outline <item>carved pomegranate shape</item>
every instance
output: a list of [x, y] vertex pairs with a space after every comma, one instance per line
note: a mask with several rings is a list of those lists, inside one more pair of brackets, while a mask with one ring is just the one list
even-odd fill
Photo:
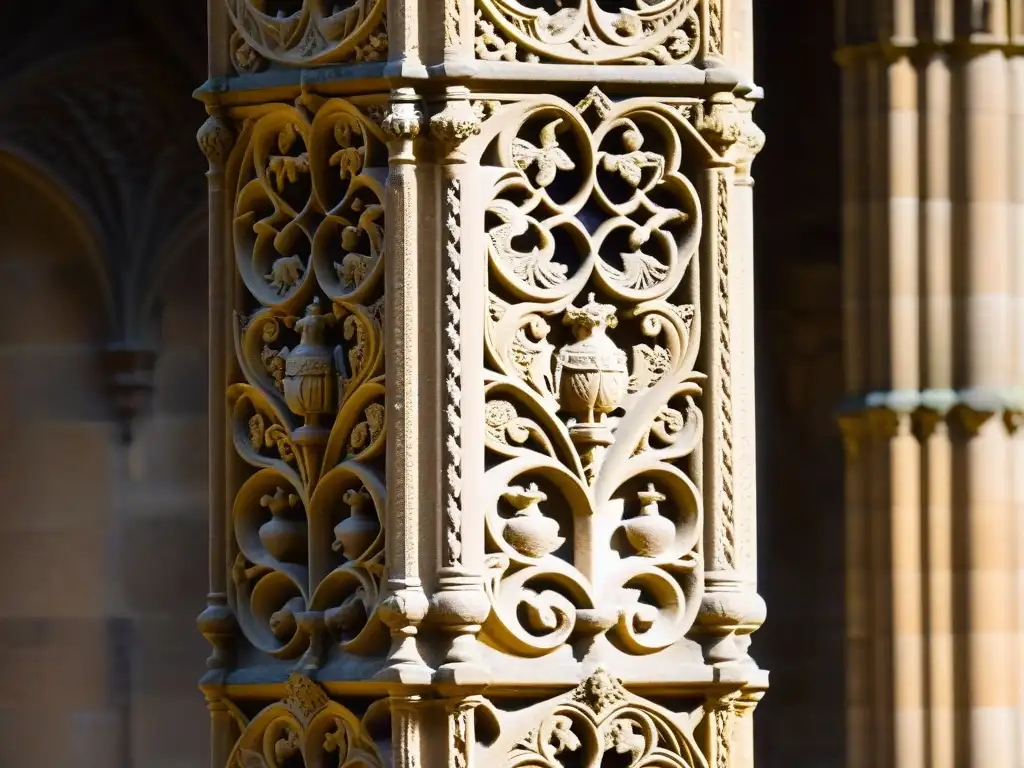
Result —
[[332, 545], [334, 552], [341, 551], [347, 560], [356, 560], [371, 546], [379, 531], [379, 523], [375, 515], [365, 509], [370, 500], [370, 494], [364, 489], [350, 489], [343, 495], [343, 501], [350, 507], [350, 515], [333, 528], [336, 540]]
[[539, 503], [547, 500], [547, 495], [539, 489], [536, 484], [531, 484], [528, 489], [518, 485], [510, 488], [503, 495], [517, 510], [515, 516], [506, 523], [504, 531], [504, 538], [515, 550], [528, 557], [539, 558], [554, 552], [564, 542], [564, 538], [559, 536], [559, 526], [556, 520], [544, 516], [539, 507]]
[[662, 493], [656, 490], [654, 484], [648, 484], [647, 489], [636, 493], [642, 505], [639, 515], [624, 522], [623, 527], [629, 542], [639, 555], [647, 557], [657, 557], [668, 552], [675, 540], [676, 530], [674, 523], [659, 514], [659, 503], [665, 501], [667, 497]]
[[267, 494], [260, 499], [260, 505], [270, 511], [272, 517], [259, 528], [260, 539], [267, 552], [273, 557], [281, 561], [301, 561], [305, 555], [306, 543], [306, 527], [303, 522], [289, 518], [286, 513], [298, 505], [299, 499], [297, 495], [287, 493], [284, 488], [278, 487], [273, 495]]

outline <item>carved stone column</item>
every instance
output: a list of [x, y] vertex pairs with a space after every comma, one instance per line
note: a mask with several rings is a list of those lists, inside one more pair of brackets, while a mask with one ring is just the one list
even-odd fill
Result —
[[613, 10], [600, 0], [564, 2], [345, 0], [211, 0], [211, 79], [198, 93], [212, 116], [199, 134], [210, 161], [212, 397], [210, 598], [199, 625], [216, 649], [201, 685], [210, 703], [214, 767], [361, 763], [456, 767], [599, 759], [609, 751], [637, 768], [652, 762], [737, 768], [753, 765], [752, 716], [768, 680], [749, 653], [750, 635], [765, 619], [756, 584], [751, 162], [765, 139], [750, 117], [761, 91], [752, 84], [750, 0], [624, 0]]
[[841, 419], [847, 445], [849, 730], [850, 766], [1017, 766], [1021, 764], [1021, 555], [1020, 496], [1021, 438], [1014, 434], [1021, 402], [1022, 286], [1020, 209], [1022, 133], [1019, 47], [1022, 21], [1018, 3], [891, 3], [871, 8], [859, 3], [839, 3], [843, 24], [838, 59], [844, 68], [845, 263], [848, 406]]

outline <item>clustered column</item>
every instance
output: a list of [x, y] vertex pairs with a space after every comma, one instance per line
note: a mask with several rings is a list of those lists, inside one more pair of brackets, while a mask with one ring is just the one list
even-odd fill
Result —
[[1019, 2], [906, 2], [881, 4], [838, 3], [842, 31], [837, 59], [843, 67], [847, 380], [850, 402], [840, 418], [847, 444], [848, 638], [848, 737], [850, 766], [1019, 766], [1022, 761], [1021, 611], [1022, 565], [1021, 489], [1022, 441], [1016, 430], [1021, 410], [1024, 276], [1021, 221], [1024, 93], [1019, 51], [1024, 20]]
[[215, 648], [201, 683], [211, 714], [213, 768], [315, 765], [478, 766], [600, 761], [607, 751], [637, 767], [654, 761], [687, 767], [739, 768], [753, 765], [753, 712], [768, 684], [750, 649], [766, 610], [756, 587], [751, 163], [765, 140], [751, 116], [761, 91], [751, 80], [752, 11], [749, 0], [623, 0], [613, 9], [600, 0], [547, 3], [500, 0], [388, 1], [210, 0], [211, 78], [197, 93], [211, 114], [198, 139], [210, 162], [211, 581], [199, 628]]

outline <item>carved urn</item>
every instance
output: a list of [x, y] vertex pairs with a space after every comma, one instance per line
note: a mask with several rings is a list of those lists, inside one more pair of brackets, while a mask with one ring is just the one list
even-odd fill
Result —
[[361, 556], [372, 544], [379, 532], [379, 522], [374, 512], [367, 512], [366, 508], [371, 500], [369, 493], [364, 489], [348, 489], [342, 499], [350, 507], [350, 514], [334, 527], [335, 540], [331, 548], [336, 552], [341, 551], [346, 559], [354, 560]]
[[546, 494], [540, 490], [536, 484], [532, 484], [527, 488], [519, 486], [510, 487], [502, 496], [517, 510], [515, 516], [508, 520], [504, 529], [504, 538], [516, 551], [528, 557], [535, 558], [544, 557], [559, 548], [565, 539], [559, 536], [559, 525], [557, 521], [544, 515], [539, 508], [539, 503], [547, 499]]
[[265, 494], [260, 501], [260, 505], [270, 511], [272, 517], [259, 528], [259, 537], [264, 547], [271, 556], [281, 561], [300, 561], [304, 559], [306, 548], [306, 527], [304, 522], [290, 518], [287, 513], [299, 503], [298, 495], [287, 493], [284, 488], [278, 486], [274, 494]]
[[571, 325], [576, 342], [561, 349], [558, 354], [555, 375], [558, 384], [562, 409], [577, 416], [583, 424], [594, 424], [602, 422], [607, 414], [614, 411], [627, 393], [629, 378], [626, 354], [607, 335], [607, 329], [616, 327], [617, 321], [614, 305], [596, 303], [595, 294], [591, 293], [587, 305], [581, 308], [569, 306], [564, 317], [564, 323]]
[[334, 367], [334, 351], [324, 343], [325, 330], [335, 321], [333, 315], [325, 315], [318, 296], [307, 308], [305, 316], [297, 321], [294, 326], [300, 333], [300, 343], [293, 350], [283, 349], [280, 356], [285, 360], [283, 387], [286, 403], [293, 412], [305, 418], [308, 424], [315, 424], [320, 416], [332, 413], [335, 407], [335, 390], [337, 383]]
[[676, 528], [671, 520], [660, 515], [659, 510], [659, 503], [666, 500], [666, 496], [657, 490], [653, 484], [648, 484], [647, 489], [636, 493], [642, 506], [638, 516], [625, 521], [623, 525], [629, 543], [640, 556], [655, 557], [665, 554], [671, 547], [675, 540]]

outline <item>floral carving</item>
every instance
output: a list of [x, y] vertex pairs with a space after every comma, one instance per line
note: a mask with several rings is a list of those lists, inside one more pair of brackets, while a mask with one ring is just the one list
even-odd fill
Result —
[[689, 63], [697, 56], [700, 46], [698, 0], [625, 0], [611, 4], [596, 0], [478, 0], [476, 57], [487, 60], [524, 61], [549, 61], [569, 63], [678, 64]]
[[696, 744], [691, 730], [681, 725], [682, 720], [675, 714], [629, 693], [618, 679], [599, 668], [575, 690], [560, 698], [536, 727], [517, 740], [505, 757], [504, 764], [508, 768], [563, 768], [567, 765], [599, 765], [608, 751], [623, 756], [622, 764], [632, 768], [660, 767], [695, 768], [706, 764]]
[[551, 100], [526, 101], [500, 108], [480, 137], [500, 163], [487, 211], [490, 277], [486, 332], [486, 432], [489, 457], [484, 485], [492, 612], [482, 631], [492, 644], [518, 655], [542, 656], [567, 645], [582, 659], [609, 644], [625, 654], [655, 654], [683, 641], [698, 609], [702, 579], [696, 549], [702, 526], [701, 498], [687, 472], [687, 457], [701, 441], [704, 420], [696, 403], [704, 376], [695, 369], [700, 340], [696, 309], [698, 263], [694, 256], [701, 234], [701, 210], [695, 189], [684, 172], [680, 136], [694, 136], [677, 114], [640, 99], [615, 103], [596, 90], [576, 107]]
[[284, 765], [300, 767], [330, 764], [365, 766], [369, 768], [383, 768], [384, 763], [367, 729], [367, 720], [373, 716], [374, 708], [362, 719], [328, 697], [325, 691], [307, 677], [293, 674], [286, 683], [286, 697], [263, 710], [246, 724], [227, 761], [228, 768], [273, 768]]
[[235, 63], [241, 72], [258, 71], [262, 59], [292, 65], [326, 64], [347, 61], [380, 61], [387, 58], [387, 40], [385, 16], [386, 0], [334, 0], [330, 2], [315, 0], [224, 0], [236, 33], [233, 39]]
[[243, 123], [239, 136], [241, 160], [233, 176], [235, 264], [256, 311], [236, 325], [236, 352], [243, 379], [230, 387], [228, 396], [237, 452], [254, 469], [238, 489], [231, 515], [236, 558], [231, 599], [243, 635], [258, 650], [310, 669], [334, 653], [384, 656], [388, 634], [378, 614], [383, 577], [384, 443], [386, 437], [383, 366], [383, 279], [385, 215], [381, 200], [387, 169], [386, 136], [354, 107], [338, 99], [296, 108], [280, 104]]

